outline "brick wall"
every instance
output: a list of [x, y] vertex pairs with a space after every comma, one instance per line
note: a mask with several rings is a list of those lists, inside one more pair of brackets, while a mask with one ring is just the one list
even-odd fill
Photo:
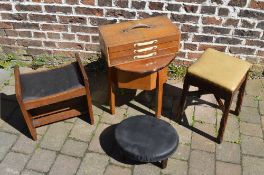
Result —
[[8, 52], [19, 50], [23, 50], [22, 53], [26, 55], [33, 55], [45, 53], [52, 54], [61, 54], [72, 55], [73, 51], [79, 51], [83, 54], [88, 55], [98, 53], [99, 49], [98, 36], [98, 25], [120, 22], [126, 20], [131, 20], [160, 15], [164, 15], [171, 19], [180, 29], [182, 33], [181, 49], [177, 58], [189, 61], [193, 61], [199, 57], [205, 48], [212, 47], [235, 55], [255, 63], [264, 63], [264, 0], [169, 0], [147, 0], [143, 1], [131, 0], [29, 0], [25, 1], [19, 0], [0, 0], [0, 44], [3, 51]]

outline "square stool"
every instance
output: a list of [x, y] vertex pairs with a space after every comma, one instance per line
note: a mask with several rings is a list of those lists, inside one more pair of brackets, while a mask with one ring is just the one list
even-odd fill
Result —
[[[184, 108], [186, 102], [186, 98], [190, 85], [198, 87], [199, 90], [197, 92], [201, 94], [206, 93], [213, 93], [219, 106], [223, 113], [218, 133], [216, 140], [219, 144], [222, 142], [228, 116], [233, 97], [236, 91], [239, 91], [236, 106], [234, 113], [235, 115], [239, 115], [243, 98], [244, 93], [249, 70], [251, 64], [247, 62], [237, 58], [230, 56], [218, 51], [208, 48], [203, 54], [195, 63], [188, 68], [187, 73], [184, 80], [183, 90], [177, 112], [177, 117], [180, 122], [183, 116]], [[224, 103], [221, 101], [224, 100]]]

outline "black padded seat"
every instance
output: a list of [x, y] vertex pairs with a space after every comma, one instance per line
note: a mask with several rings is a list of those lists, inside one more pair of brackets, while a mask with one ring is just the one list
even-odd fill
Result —
[[115, 130], [115, 138], [118, 145], [127, 157], [133, 160], [143, 162], [155, 162], [164, 160], [168, 158], [176, 150], [178, 145], [179, 139], [178, 135], [175, 129], [168, 123], [164, 121], [151, 116], [141, 115], [137, 116], [134, 116], [124, 120], [119, 124], [117, 126]]
[[75, 88], [84, 86], [82, 79], [82, 77], [79, 71], [77, 63], [73, 63], [63, 67], [45, 71], [33, 73], [23, 74], [21, 74], [21, 80], [22, 96], [23, 100], [27, 100], [36, 99], [42, 97], [44, 97], [58, 93]]

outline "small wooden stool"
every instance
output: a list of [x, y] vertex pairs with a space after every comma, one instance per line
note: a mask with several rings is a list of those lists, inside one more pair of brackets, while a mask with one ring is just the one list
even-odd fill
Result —
[[[220, 109], [222, 109], [223, 113], [218, 133], [216, 140], [219, 144], [222, 142], [228, 116], [233, 97], [236, 91], [239, 90], [237, 102], [236, 104], [235, 115], [239, 115], [243, 98], [245, 88], [249, 69], [251, 64], [245, 61], [233, 57], [220, 52], [213, 49], [207, 49], [203, 54], [199, 60], [189, 67], [187, 73], [185, 77], [182, 94], [178, 108], [177, 116], [180, 122], [181, 121], [185, 106], [187, 93], [189, 89], [190, 85], [195, 86], [199, 88], [198, 93], [213, 93], [219, 105]], [[224, 103], [220, 100], [223, 99]]]

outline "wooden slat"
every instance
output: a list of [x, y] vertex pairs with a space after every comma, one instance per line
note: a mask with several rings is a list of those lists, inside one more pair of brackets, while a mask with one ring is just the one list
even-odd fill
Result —
[[24, 101], [25, 107], [28, 110], [35, 108], [36, 108], [47, 105], [59, 102], [70, 99], [77, 97], [78, 97], [82, 96], [86, 94], [86, 91], [84, 87], [80, 87], [69, 90], [65, 91], [66, 92], [59, 93], [45, 97], [39, 98], [40, 99], [28, 100]]
[[44, 117], [38, 118], [33, 120], [33, 123], [34, 127], [38, 127], [44, 125], [52, 123], [63, 120], [78, 116], [83, 114], [86, 112], [79, 111], [75, 109], [71, 109], [71, 110], [64, 111], [57, 113], [52, 114]]
[[220, 109], [224, 112], [225, 108], [223, 103], [221, 99], [214, 94], [215, 98], [219, 105]]

